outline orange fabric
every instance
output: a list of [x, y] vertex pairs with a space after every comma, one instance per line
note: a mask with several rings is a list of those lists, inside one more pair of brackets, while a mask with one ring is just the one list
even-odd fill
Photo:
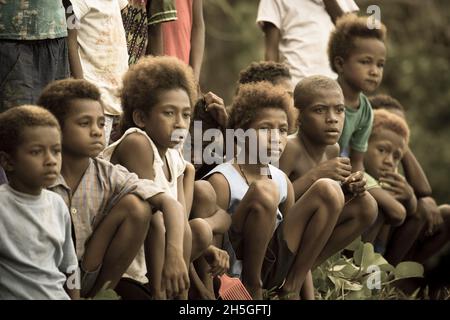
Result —
[[191, 45], [190, 41], [191, 37], [192, 24], [193, 0], [176, 0], [177, 20], [162, 24], [163, 39], [164, 47], [164, 54], [167, 55], [176, 57], [188, 64], [189, 64]]

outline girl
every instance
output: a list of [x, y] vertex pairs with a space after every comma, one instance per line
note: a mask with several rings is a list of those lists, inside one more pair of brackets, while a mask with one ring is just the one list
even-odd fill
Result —
[[[231, 108], [228, 128], [240, 131], [246, 137], [250, 137], [250, 143], [246, 143], [240, 134], [235, 131], [237, 149], [241, 150], [237, 157], [216, 167], [206, 177], [216, 191], [218, 205], [231, 214], [232, 222], [228, 235], [223, 244], [232, 259], [231, 272], [240, 277], [254, 299], [261, 299], [263, 295], [262, 288], [269, 289], [278, 288], [281, 297], [299, 298], [300, 290], [308, 277], [308, 285], [303, 293], [306, 298], [314, 299], [312, 284], [309, 271], [329, 237], [344, 203], [344, 199], [338, 184], [329, 179], [318, 179], [294, 205], [293, 187], [284, 173], [270, 163], [278, 160], [287, 142], [289, 110], [291, 102], [289, 94], [281, 87], [265, 82], [241, 85]], [[257, 144], [259, 150], [251, 150]], [[269, 152], [271, 157], [265, 156]]]
[[[228, 257], [225, 252], [211, 245], [213, 233], [222, 230], [227, 231], [227, 219], [193, 219], [188, 223], [189, 212], [191, 211], [194, 189], [198, 192], [213, 192], [212, 187], [208, 190], [204, 183], [194, 188], [194, 174], [192, 165], [187, 165], [177, 147], [183, 141], [189, 127], [191, 114], [196, 97], [196, 86], [192, 70], [176, 58], [166, 57], [146, 57], [130, 68], [124, 78], [122, 97], [123, 110], [122, 127], [123, 136], [115, 143], [105, 149], [103, 156], [113, 163], [122, 165], [142, 179], [151, 179], [181, 203], [185, 209], [183, 217], [174, 217], [164, 216], [158, 211], [152, 219], [145, 252], [151, 291], [155, 298], [175, 297], [181, 294], [186, 298], [187, 288], [181, 284], [171, 280], [174, 274], [186, 272], [189, 262], [204, 254], [211, 263], [211, 271], [213, 275], [223, 273], [227, 267]], [[211, 217], [217, 210], [205, 211], [210, 210], [211, 205], [198, 200], [192, 210], [202, 217]]]

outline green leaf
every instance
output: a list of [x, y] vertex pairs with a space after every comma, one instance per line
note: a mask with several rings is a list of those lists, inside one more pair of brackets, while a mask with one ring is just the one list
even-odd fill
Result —
[[361, 240], [361, 236], [360, 236], [357, 238], [345, 248], [345, 250], [354, 251], [355, 251], [363, 245], [363, 242]]
[[424, 269], [422, 265], [418, 263], [409, 261], [405, 261], [407, 262], [402, 262], [397, 265], [394, 271], [395, 279], [396, 280], [407, 278], [416, 277], [423, 277], [424, 271]]

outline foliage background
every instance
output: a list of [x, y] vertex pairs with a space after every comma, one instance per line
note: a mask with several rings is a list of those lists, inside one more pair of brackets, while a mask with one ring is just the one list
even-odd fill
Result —
[[[407, 115], [411, 130], [411, 148], [422, 165], [431, 183], [434, 195], [439, 203], [450, 203], [449, 181], [450, 175], [450, 110], [450, 0], [356, 0], [361, 13], [366, 13], [368, 5], [378, 5], [381, 9], [381, 19], [388, 29], [388, 56], [383, 83], [376, 93], [387, 93], [398, 99], [407, 109]], [[259, 0], [204, 0], [204, 9], [206, 29], [206, 49], [201, 81], [203, 91], [210, 90], [222, 96], [227, 104], [231, 103], [239, 71], [253, 61], [263, 60], [264, 37], [255, 22]]]

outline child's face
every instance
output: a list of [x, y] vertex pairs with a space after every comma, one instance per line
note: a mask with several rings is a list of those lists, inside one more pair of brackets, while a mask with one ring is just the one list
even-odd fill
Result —
[[302, 107], [299, 116], [300, 132], [318, 144], [323, 145], [332, 145], [337, 142], [342, 132], [345, 118], [344, 96], [340, 90], [332, 90], [328, 91], [322, 90], [317, 90], [309, 105]]
[[76, 99], [70, 102], [70, 106], [71, 110], [64, 121], [64, 125], [62, 129], [63, 137], [63, 149], [65, 153], [82, 157], [96, 157], [105, 148], [104, 128], [105, 122], [105, 118], [101, 104], [98, 101], [86, 99]]
[[338, 67], [339, 74], [340, 78], [356, 91], [361, 92], [361, 91], [370, 93], [377, 89], [380, 84], [382, 79], [384, 66], [386, 57], [386, 49], [384, 43], [377, 39], [356, 37], [353, 42], [354, 46], [349, 56], [342, 62], [342, 66]]
[[[258, 112], [258, 114], [254, 120], [249, 124], [249, 129], [255, 129], [257, 134], [258, 145], [261, 151], [258, 150], [258, 156], [263, 154], [269, 156], [271, 161], [274, 162], [279, 159], [287, 143], [288, 129], [288, 119], [285, 111], [281, 109], [269, 108], [264, 108]], [[258, 157], [258, 161], [261, 163], [265, 160]]]
[[188, 94], [182, 89], [175, 89], [163, 91], [159, 94], [159, 102], [150, 109], [148, 113], [144, 115], [143, 120], [144, 129], [159, 149], [163, 149], [172, 148], [181, 143], [186, 136], [190, 124], [191, 112], [191, 106]]
[[364, 158], [364, 164], [366, 171], [376, 179], [379, 179], [386, 172], [394, 172], [396, 169], [404, 153], [406, 147], [406, 143], [405, 139], [393, 131], [387, 129], [383, 129], [378, 131], [370, 138], [367, 151]]
[[59, 173], [61, 168], [61, 135], [57, 127], [41, 126], [35, 127], [25, 127], [22, 133], [22, 142], [17, 148], [14, 154], [11, 158], [11, 164], [7, 166], [6, 170], [11, 173], [11, 185], [19, 191], [30, 194], [40, 195], [41, 189], [49, 186], [53, 184]]

